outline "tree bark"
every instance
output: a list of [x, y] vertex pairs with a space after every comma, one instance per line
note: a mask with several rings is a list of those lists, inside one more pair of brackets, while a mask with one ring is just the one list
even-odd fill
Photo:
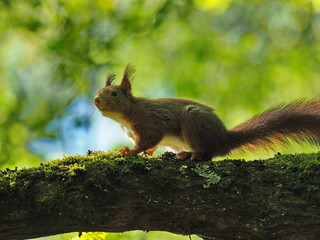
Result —
[[320, 240], [320, 153], [312, 154], [282, 155], [272, 159], [251, 161], [235, 160], [214, 161], [206, 162], [180, 161], [168, 152], [159, 158], [129, 157], [123, 159], [112, 153], [96, 152], [86, 156], [72, 156], [42, 164], [35, 168], [0, 171], [0, 239], [25, 239], [77, 231], [88, 232], [94, 231], [119, 232], [134, 230], [157, 230], [186, 235], [195, 234], [207, 239], [224, 240], [234, 239], [259, 240]]

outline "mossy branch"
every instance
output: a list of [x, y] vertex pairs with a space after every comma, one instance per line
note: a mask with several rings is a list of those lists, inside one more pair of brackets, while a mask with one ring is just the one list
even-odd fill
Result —
[[180, 161], [168, 153], [159, 158], [130, 157], [120, 158], [114, 153], [95, 152], [86, 156], [72, 156], [42, 164], [36, 168], [0, 171], [0, 239], [23, 239], [76, 231], [95, 231], [118, 232], [138, 229], [147, 231], [158, 230], [187, 235], [196, 234], [207, 239], [252, 239], [256, 240], [275, 239], [280, 240], [299, 239], [318, 240], [320, 236], [320, 153], [277, 156], [273, 159], [252, 161], [230, 160], [206, 162]]

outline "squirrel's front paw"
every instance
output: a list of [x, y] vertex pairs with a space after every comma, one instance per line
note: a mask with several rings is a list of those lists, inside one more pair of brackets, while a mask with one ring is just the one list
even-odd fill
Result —
[[123, 147], [123, 148], [117, 151], [122, 157], [130, 154], [131, 150], [127, 147]]

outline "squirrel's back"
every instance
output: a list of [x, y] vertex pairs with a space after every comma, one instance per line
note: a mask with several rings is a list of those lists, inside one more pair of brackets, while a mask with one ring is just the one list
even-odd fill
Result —
[[206, 105], [192, 100], [173, 98], [169, 98], [151, 99], [138, 97], [133, 100], [131, 113], [130, 118], [132, 122], [143, 124], [144, 128], [149, 129], [159, 128], [158, 131], [162, 131], [166, 132], [168, 128], [172, 134], [180, 135], [179, 131], [180, 129], [180, 120], [182, 113], [187, 106], [199, 106], [204, 109], [211, 112], [213, 109]]

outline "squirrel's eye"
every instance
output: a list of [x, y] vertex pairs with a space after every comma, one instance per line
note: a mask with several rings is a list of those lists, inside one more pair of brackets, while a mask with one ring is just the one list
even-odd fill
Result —
[[118, 92], [117, 91], [113, 91], [111, 94], [111, 96], [117, 96], [118, 94]]

